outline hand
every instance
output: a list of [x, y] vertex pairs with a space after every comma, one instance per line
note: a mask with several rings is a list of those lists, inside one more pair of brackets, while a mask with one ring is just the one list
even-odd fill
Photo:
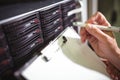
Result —
[[[85, 42], [87, 39], [95, 51], [99, 56], [103, 58], [107, 58], [107, 55], [111, 54], [110, 53], [115, 51], [115, 48], [117, 48], [117, 44], [115, 39], [114, 38], [109, 36], [109, 35], [105, 34], [104, 32], [97, 28], [90, 25], [87, 26], [89, 27], [83, 28], [81, 29], [80, 33], [82, 42]], [[97, 24], [101, 25], [110, 26], [110, 25], [103, 15], [99, 12], [98, 12], [90, 18], [87, 22], [88, 23], [93, 24]], [[111, 32], [111, 36], [113, 36], [113, 35]], [[110, 32], [108, 33], [110, 34]]]
[[120, 70], [120, 49], [119, 49], [116, 41], [112, 33], [113, 32], [109, 32], [105, 31], [104, 32], [97, 28], [91, 25], [90, 24], [95, 24], [107, 26], [110, 26], [109, 22], [108, 22], [104, 16], [99, 12], [96, 13], [96, 14], [92, 16], [88, 21], [87, 19], [87, 23], [91, 23], [87, 25], [87, 27], [83, 28], [81, 28], [80, 33], [81, 37], [81, 41], [84, 42], [87, 40], [88, 40], [88, 41], [91, 45], [94, 50], [99, 57], [106, 59], [111, 62], [114, 66]]

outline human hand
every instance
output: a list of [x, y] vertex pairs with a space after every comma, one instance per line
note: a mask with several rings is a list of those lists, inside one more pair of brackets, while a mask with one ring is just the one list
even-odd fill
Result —
[[95, 24], [107, 26], [110, 26], [109, 22], [106, 19], [100, 12], [98, 12], [94, 15], [88, 20], [87, 21], [86, 23], [91, 23], [87, 25], [87, 27], [83, 28], [82, 27], [80, 31], [81, 41], [84, 43], [87, 39], [88, 41], [94, 50], [96, 54], [100, 57], [105, 59], [109, 61], [112, 64], [107, 64], [107, 70], [110, 75], [111, 75], [112, 79], [118, 80], [117, 79], [117, 78], [119, 79], [118, 74], [117, 76], [118, 72], [120, 75], [119, 71], [120, 71], [120, 50], [114, 37], [112, 32], [106, 31], [102, 31], [96, 27], [95, 27], [91, 25], [90, 24]]
[[94, 50], [97, 54], [99, 56], [102, 58], [107, 58], [109, 54], [110, 55], [113, 54], [118, 47], [115, 39], [112, 33], [112, 32], [105, 31], [105, 33], [99, 29], [91, 25], [90, 24], [97, 24], [106, 26], [110, 26], [109, 22], [108, 22], [104, 16], [99, 12], [96, 13], [96, 14], [92, 16], [88, 21], [87, 19], [87, 23], [91, 23], [87, 25], [87, 27], [83, 28], [81, 28], [80, 33], [81, 37], [81, 41], [84, 42], [87, 40], [88, 40], [88, 41], [91, 45]]

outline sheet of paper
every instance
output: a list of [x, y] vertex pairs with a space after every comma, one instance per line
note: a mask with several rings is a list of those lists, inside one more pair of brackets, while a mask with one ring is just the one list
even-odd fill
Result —
[[[29, 80], [110, 80], [108, 73], [107, 74], [105, 66], [97, 56], [87, 45], [88, 44], [83, 44], [81, 43], [79, 35], [71, 28], [67, 28], [65, 32], [58, 39], [54, 41], [44, 49], [42, 51], [43, 55], [38, 57], [29, 67], [22, 71], [22, 76]], [[63, 41], [62, 36], [65, 36], [67, 38], [67, 42], [64, 44], [62, 44]], [[44, 61], [42, 57], [45, 56], [47, 57], [49, 61], [47, 62]]]

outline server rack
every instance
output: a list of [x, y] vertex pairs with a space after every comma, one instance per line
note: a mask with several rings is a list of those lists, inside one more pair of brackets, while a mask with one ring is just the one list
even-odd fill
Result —
[[[75, 21], [76, 17], [76, 15], [67, 16], [67, 13], [72, 10], [76, 8], [76, 4], [75, 0], [64, 0], [57, 3], [50, 5], [47, 6], [30, 12], [23, 14], [17, 16], [4, 21], [0, 22], [0, 35], [4, 35], [4, 38], [2, 39], [0, 39], [0, 44], [4, 42], [2, 41], [5, 41], [7, 48], [6, 52], [3, 53], [7, 54], [9, 61], [9, 65], [6, 67], [9, 67], [9, 69], [13, 69], [17, 67], [17, 69], [24, 65], [26, 62], [32, 58], [34, 54], [36, 55], [41, 54], [36, 52], [43, 48], [46, 44], [47, 43], [48, 43], [55, 38], [67, 27], [68, 27], [72, 26], [72, 22]], [[1, 63], [0, 65], [0, 71], [4, 69], [2, 68], [6, 69], [5, 70], [1, 72], [7, 71], [7, 68], [1, 67]], [[0, 54], [1, 59], [3, 58]], [[3, 52], [1, 51], [0, 51], [1, 53]], [[6, 56], [7, 55], [3, 56], [6, 57]], [[3, 40], [4, 39], [6, 40]], [[35, 54], [36, 53], [38, 54]]]

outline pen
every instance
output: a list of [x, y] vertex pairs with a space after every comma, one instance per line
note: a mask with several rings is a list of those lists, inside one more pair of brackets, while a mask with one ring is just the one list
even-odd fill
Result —
[[[91, 24], [91, 25], [96, 27], [102, 30], [111, 31], [116, 32], [120, 32], [120, 27], [110, 26], [105, 26], [101, 25]], [[75, 26], [82, 27], [86, 27], [87, 25], [87, 23], [77, 22], [73, 22], [74, 27]]]

